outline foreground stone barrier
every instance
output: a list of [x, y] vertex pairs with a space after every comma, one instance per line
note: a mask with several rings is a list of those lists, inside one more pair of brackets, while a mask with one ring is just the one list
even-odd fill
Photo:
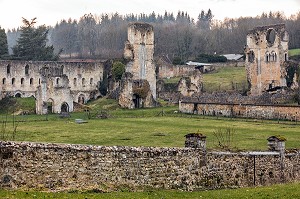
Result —
[[0, 142], [0, 188], [30, 188], [46, 190], [102, 189], [104, 187], [111, 187], [126, 186], [134, 190], [146, 187], [187, 190], [210, 189], [215, 189], [231, 187], [241, 187], [257, 185], [268, 185], [276, 183], [290, 182], [299, 180], [300, 173], [299, 152], [291, 153], [281, 156], [279, 152], [274, 151], [266, 152], [245, 152], [241, 153], [219, 152], [205, 152], [201, 149], [193, 148], [169, 148], [147, 147], [101, 146], [58, 144], [32, 143], [25, 142]]

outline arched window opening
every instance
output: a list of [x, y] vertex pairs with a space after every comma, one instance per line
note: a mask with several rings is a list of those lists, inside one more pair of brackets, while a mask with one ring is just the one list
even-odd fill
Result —
[[41, 83], [40, 77], [38, 83], [39, 81], [39, 86]]
[[7, 74], [10, 74], [11, 68], [9, 64], [7, 66]]
[[250, 51], [248, 55], [248, 61], [252, 63], [253, 63], [255, 59], [255, 55], [253, 51]]
[[267, 51], [266, 56], [265, 60], [266, 58], [266, 62], [269, 62], [269, 53]]
[[82, 86], [86, 85], [85, 84], [85, 78], [82, 78]]
[[33, 85], [33, 78], [30, 78], [30, 85]]
[[90, 85], [94, 84], [93, 83], [93, 78], [90, 78]]
[[74, 86], [78, 85], [77, 84], [77, 78], [74, 78], [73, 83]]
[[65, 101], [61, 106], [61, 112], [64, 113], [69, 112], [69, 106]]
[[15, 83], [15, 78], [12, 78], [12, 85], [16, 84]]
[[56, 81], [56, 85], [59, 85], [59, 78], [57, 78]]
[[24, 83], [24, 78], [21, 78], [21, 85], [25, 84]]
[[29, 65], [26, 65], [25, 68], [25, 75], [28, 75], [29, 73]]
[[288, 61], [288, 55], [289, 54], [285, 53], [285, 61]]
[[269, 29], [266, 36], [266, 39], [269, 45], [273, 45], [275, 41], [276, 35], [276, 33], [274, 29]]
[[84, 94], [83, 96], [82, 94], [78, 96], [78, 103], [80, 104], [84, 104], [85, 103], [85, 99]]
[[6, 78], [4, 78], [3, 77], [2, 82], [3, 85], [6, 84]]

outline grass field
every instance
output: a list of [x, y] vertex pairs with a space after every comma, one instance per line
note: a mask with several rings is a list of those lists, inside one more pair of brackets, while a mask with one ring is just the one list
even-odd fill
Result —
[[244, 67], [221, 67], [210, 73], [208, 73], [203, 75], [204, 89], [206, 91], [212, 92], [213, 91], [225, 91], [237, 89], [238, 90], [243, 90], [247, 89], [247, 87], [246, 72]]
[[300, 55], [300, 49], [290, 49], [289, 52], [289, 56], [291, 56]]
[[[237, 89], [238, 90], [243, 90], [247, 89], [247, 87], [246, 72], [244, 67], [231, 67], [227, 66], [229, 67], [220, 67], [216, 68], [216, 70], [212, 72], [203, 74], [203, 82], [204, 91], [212, 92], [213, 91], [225, 91]], [[165, 79], [166, 84], [167, 83], [177, 83], [180, 79], [180, 77], [174, 77], [176, 78]]]
[[27, 199], [40, 198], [75, 199], [118, 199], [173, 199], [177, 198], [184, 199], [200, 199], [204, 198], [213, 199], [245, 199], [249, 198], [262, 199], [296, 199], [300, 198], [300, 183], [293, 183], [295, 184], [278, 185], [263, 187], [244, 188], [236, 189], [215, 190], [205, 191], [190, 192], [176, 191], [162, 191], [152, 190], [140, 192], [127, 192], [99, 193], [85, 192], [63, 193], [47, 193], [43, 192], [23, 191], [10, 191], [0, 190], [0, 198], [11, 199], [16, 199], [23, 198]]
[[[279, 125], [276, 121], [271, 121], [251, 120], [232, 118], [221, 118], [173, 113], [179, 108], [176, 106], [170, 106], [135, 110], [119, 109], [119, 108], [108, 111], [111, 107], [117, 106], [115, 101], [103, 99], [99, 99], [98, 104], [103, 104], [89, 114], [92, 115], [97, 115], [105, 106], [109, 119], [90, 119], [86, 113], [72, 113], [70, 118], [60, 118], [56, 115], [41, 116], [33, 115], [15, 117], [15, 120], [22, 120], [26, 122], [13, 122], [11, 115], [4, 131], [3, 122], [0, 137], [11, 139], [13, 130], [13, 124], [18, 125], [14, 140], [21, 141], [82, 144], [103, 145], [147, 146], [168, 147], [184, 147], [185, 134], [198, 132], [207, 135], [207, 145], [210, 150], [217, 147], [218, 140], [214, 133], [218, 129], [226, 129], [231, 128], [233, 131], [231, 135], [230, 145], [233, 150], [267, 150], [266, 140], [269, 136], [276, 135], [281, 135], [287, 138], [286, 148], [295, 148], [299, 147], [300, 138], [298, 134], [300, 131], [300, 125], [286, 121], [280, 121]], [[74, 122], [79, 118], [87, 121], [87, 123], [79, 124]], [[88, 104], [93, 107], [97, 102]], [[3, 121], [6, 116], [2, 116]]]

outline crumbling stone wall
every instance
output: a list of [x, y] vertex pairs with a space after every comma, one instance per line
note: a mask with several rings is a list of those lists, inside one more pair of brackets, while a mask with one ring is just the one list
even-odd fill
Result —
[[136, 189], [147, 186], [147, 187], [184, 190], [213, 189], [233, 187], [244, 187], [256, 185], [267, 185], [285, 182], [299, 181], [300, 175], [299, 152], [287, 154], [282, 158], [278, 152], [261, 153], [263, 152], [252, 153], [250, 152], [239, 153], [221, 152], [210, 152], [204, 153], [201, 149], [187, 148], [130, 147], [116, 146], [109, 147], [101, 146], [34, 143], [0, 142], [0, 188], [27, 188], [56, 190], [93, 189], [100, 189], [104, 187], [111, 187], [126, 186]]
[[247, 45], [245, 49], [246, 58], [245, 63], [247, 73], [247, 77], [250, 87], [251, 95], [260, 95], [265, 91], [277, 89], [287, 86], [286, 79], [286, 70], [284, 64], [285, 61], [288, 61], [288, 45], [289, 37], [284, 24], [273, 25], [260, 27], [255, 28], [247, 34]]
[[222, 104], [210, 103], [188, 102], [180, 101], [179, 106], [179, 110], [184, 113], [190, 113], [202, 115], [220, 116], [231, 117], [253, 118], [262, 119], [280, 119], [285, 120], [300, 121], [300, 106], [278, 105], [265, 105], [243, 104]]
[[191, 96], [196, 93], [199, 94], [201, 93], [202, 87], [203, 86], [202, 81], [202, 73], [198, 70], [196, 68], [190, 76], [184, 77], [181, 78], [178, 84], [178, 92], [182, 94], [182, 96]]
[[[136, 100], [134, 103], [136, 108], [139, 107], [138, 104], [143, 104], [143, 107], [151, 107], [155, 106], [156, 96], [156, 73], [153, 56], [154, 52], [154, 35], [153, 26], [149, 24], [143, 23], [133, 23], [128, 26], [128, 39], [125, 44], [124, 57], [128, 62], [125, 69], [127, 73], [131, 73], [133, 82], [148, 82], [145, 84], [149, 85], [150, 90], [149, 95], [141, 99], [136, 93], [130, 92], [129, 93], [130, 89], [124, 89], [125, 87], [129, 88], [131, 84], [133, 86], [132, 82], [129, 82], [127, 86], [123, 85], [127, 82], [123, 80], [122, 81], [123, 88], [120, 89], [121, 91], [120, 95], [122, 96], [119, 100], [119, 104], [123, 107], [132, 108], [132, 103], [128, 103], [128, 100]], [[127, 95], [128, 99], [123, 98]], [[126, 92], [128, 93], [121, 93]]]
[[7, 96], [28, 97], [32, 96], [36, 98], [36, 105], [37, 103], [36, 112], [39, 114], [45, 114], [45, 107], [43, 107], [46, 103], [50, 101], [54, 104], [53, 108], [53, 112], [58, 113], [61, 111], [60, 105], [67, 103], [69, 107], [69, 111], [73, 111], [73, 101], [79, 103], [85, 103], [90, 99], [96, 98], [99, 94], [98, 87], [99, 83], [103, 78], [103, 64], [100, 62], [66, 62], [62, 61], [58, 62], [42, 61], [0, 61], [0, 86], [1, 94], [0, 98]]

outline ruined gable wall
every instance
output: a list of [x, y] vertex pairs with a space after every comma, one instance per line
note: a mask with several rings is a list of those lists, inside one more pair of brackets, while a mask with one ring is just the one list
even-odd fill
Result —
[[102, 146], [34, 143], [0, 142], [0, 188], [30, 188], [56, 190], [93, 189], [93, 188], [126, 186], [136, 189], [144, 187], [187, 190], [208, 189], [243, 187], [263, 185], [268, 185], [277, 183], [299, 181], [300, 177], [299, 153], [286, 154], [282, 160], [279, 153], [272, 153], [265, 155], [251, 155], [247, 153], [213, 152], [203, 153], [202, 149], [184, 148], [133, 147], [114, 146], [110, 147]]
[[260, 27], [258, 27], [250, 31], [247, 36], [247, 46], [245, 50], [246, 56], [245, 62], [247, 73], [247, 78], [251, 85], [251, 95], [259, 95], [263, 92], [269, 89], [269, 85], [272, 84], [272, 87], [286, 87], [285, 75], [286, 77], [285, 71], [284, 62], [287, 61], [288, 45], [288, 34], [285, 30], [285, 24], [278, 24], [280, 25], [275, 25]]
[[129, 54], [129, 50], [132, 54], [132, 58], [131, 63], [128, 64], [126, 68], [126, 72], [129, 72], [133, 74], [133, 79], [136, 80], [142, 79], [143, 80], [148, 80], [152, 94], [154, 99], [156, 99], [156, 75], [153, 54], [154, 56], [154, 35], [153, 26], [149, 24], [143, 23], [134, 23], [128, 26], [128, 42], [125, 46], [125, 50], [124, 55]]

